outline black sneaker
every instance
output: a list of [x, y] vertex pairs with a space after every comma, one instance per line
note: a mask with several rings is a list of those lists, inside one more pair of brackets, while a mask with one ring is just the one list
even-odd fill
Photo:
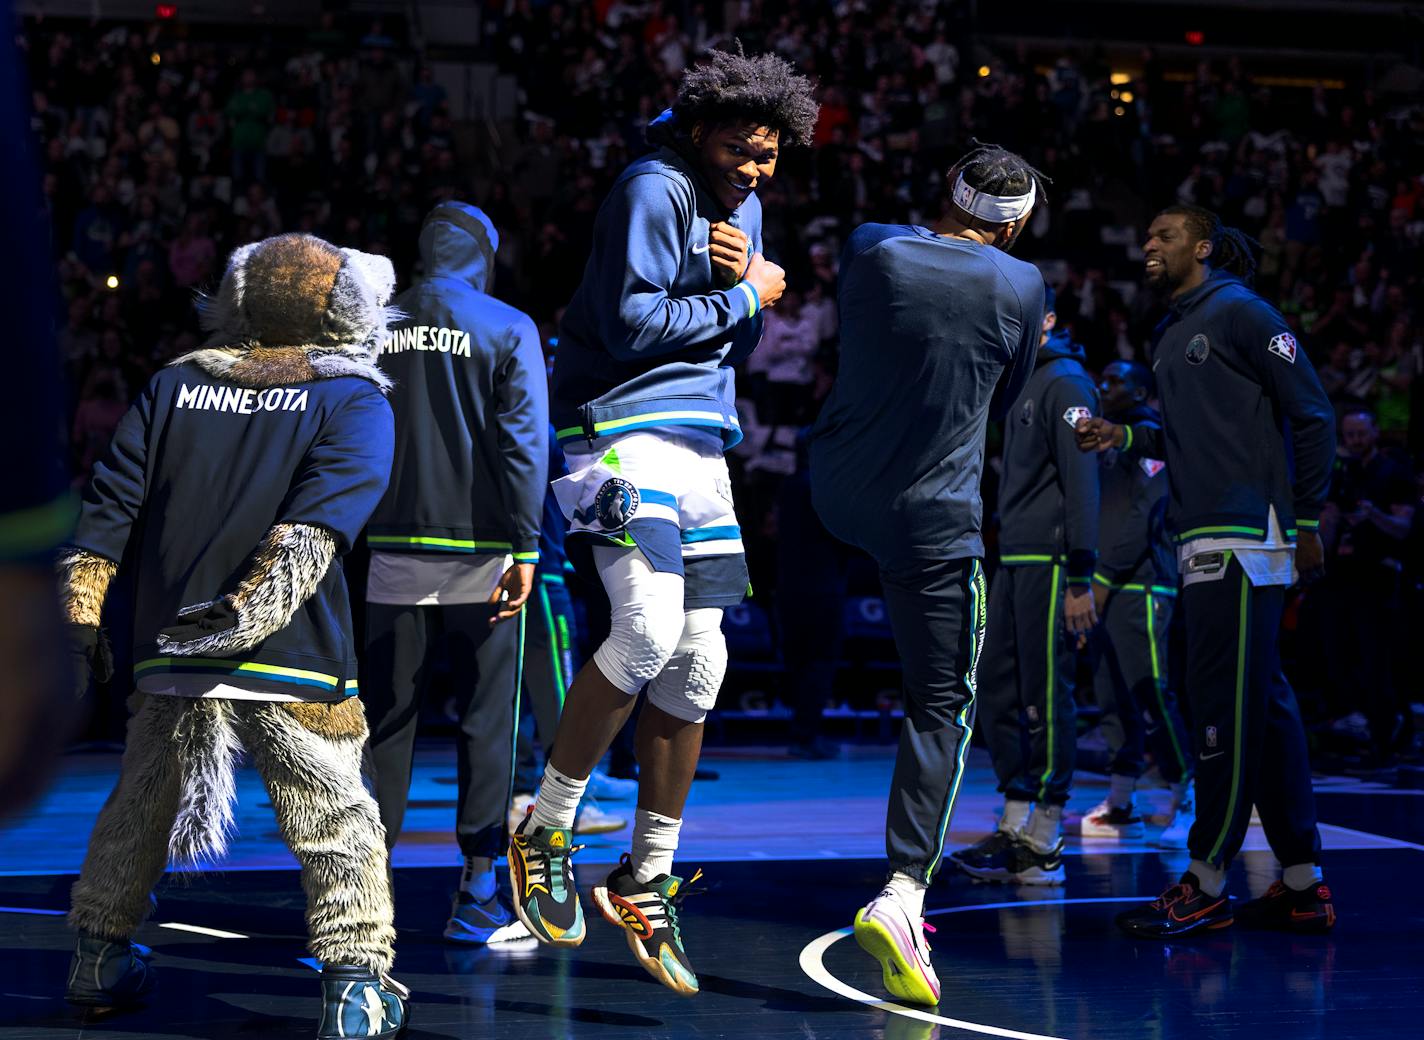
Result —
[[628, 946], [642, 967], [657, 980], [680, 995], [691, 996], [699, 993], [699, 983], [688, 958], [680, 931], [679, 908], [689, 889], [702, 875], [700, 869], [686, 882], [676, 876], [661, 873], [644, 884], [636, 880], [629, 855], [625, 853], [603, 884], [593, 888], [591, 896], [606, 920], [624, 930]]
[[573, 845], [571, 830], [531, 826], [532, 814], [528, 814], [511, 837], [508, 858], [514, 909], [520, 921], [541, 942], [554, 945], [577, 946], [584, 941], [586, 929], [570, 861], [571, 855], [583, 847]]
[[1236, 916], [1241, 925], [1248, 928], [1280, 930], [1304, 934], [1319, 934], [1332, 930], [1336, 917], [1330, 888], [1321, 881], [1300, 892], [1292, 889], [1277, 880], [1260, 898], [1249, 901], [1241, 906]]
[[65, 998], [70, 1003], [81, 1007], [112, 1008], [128, 1007], [141, 1003], [154, 987], [155, 977], [150, 962], [152, 950], [142, 945], [128, 941], [114, 942], [80, 932], [72, 960]]
[[317, 1040], [337, 1040], [348, 1037], [393, 1038], [403, 1034], [409, 1018], [408, 1004], [409, 990], [386, 975], [374, 973], [366, 967], [349, 965], [324, 965], [321, 982], [323, 998], [321, 1022], [318, 1027]]
[[1062, 885], [1066, 877], [1061, 858], [1063, 843], [1061, 839], [1052, 849], [1040, 851], [1033, 848], [1021, 836], [1000, 830], [996, 830], [976, 844], [951, 854], [951, 861], [976, 880], [1024, 885]]
[[1130, 935], [1145, 938], [1173, 938], [1201, 931], [1225, 929], [1234, 923], [1231, 897], [1224, 893], [1214, 898], [1203, 892], [1195, 875], [1188, 871], [1178, 882], [1167, 888], [1159, 898], [1143, 906], [1120, 913], [1116, 918], [1117, 925]]

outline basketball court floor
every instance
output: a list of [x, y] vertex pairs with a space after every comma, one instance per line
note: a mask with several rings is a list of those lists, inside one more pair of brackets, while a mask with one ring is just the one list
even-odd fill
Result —
[[[1370, 1040], [1424, 1035], [1424, 800], [1424, 792], [1331, 778], [1318, 780], [1326, 872], [1341, 918], [1331, 937], [1308, 939], [1234, 929], [1169, 944], [1130, 940], [1116, 931], [1111, 917], [1123, 904], [1155, 896], [1185, 865], [1186, 853], [1070, 840], [1067, 887], [1052, 889], [978, 885], [946, 868], [928, 896], [934, 958], [945, 994], [937, 1010], [905, 1008], [885, 1000], [877, 966], [848, 937], [853, 912], [878, 889], [883, 876], [883, 814], [893, 749], [852, 747], [842, 759], [820, 764], [789, 760], [770, 749], [708, 749], [706, 763], [721, 779], [695, 785], [677, 865], [684, 876], [701, 866], [705, 891], [684, 904], [685, 932], [703, 993], [688, 1000], [659, 987], [631, 960], [620, 933], [591, 914], [588, 940], [576, 950], [549, 950], [527, 942], [475, 949], [450, 945], [440, 936], [459, 869], [453, 838], [454, 762], [448, 751], [421, 750], [407, 828], [396, 854], [397, 977], [414, 991], [409, 1037], [504, 1040], [790, 1038], [1097, 1040]], [[72, 942], [62, 917], [94, 816], [114, 781], [117, 755], [67, 757], [49, 794], [25, 815], [0, 828], [0, 1036], [5, 1040], [299, 1038], [314, 1034], [318, 1008], [314, 969], [304, 958], [303, 898], [294, 862], [281, 845], [264, 790], [250, 769], [240, 775], [239, 835], [221, 872], [168, 875], [158, 893], [158, 910], [137, 938], [154, 949], [160, 985], [146, 1008], [107, 1017], [86, 1016], [61, 1000]], [[998, 806], [986, 761], [976, 751], [956, 814], [950, 845], [968, 844], [991, 826]], [[1230, 882], [1238, 898], [1261, 892], [1273, 878], [1274, 863], [1255, 827]], [[590, 838], [575, 862], [584, 895], [626, 846], [626, 831]], [[1105, 780], [1084, 774], [1069, 808], [1086, 809], [1103, 797]], [[1165, 789], [1142, 795], [1148, 809], [1166, 805]]]

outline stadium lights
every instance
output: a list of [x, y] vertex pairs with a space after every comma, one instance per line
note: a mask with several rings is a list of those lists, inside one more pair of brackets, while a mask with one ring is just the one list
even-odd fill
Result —
[[986, 78], [990, 76], [991, 72], [990, 66], [986, 65], [981, 65], [978, 70], [978, 74], [980, 78]]
[[1120, 95], [1120, 100], [1125, 103], [1132, 103], [1134, 99], [1134, 94], [1130, 91], [1122, 91]]
[[1132, 78], [1130, 74], [1125, 72], [1113, 72], [1110, 76], [1110, 81], [1113, 86], [1122, 86], [1131, 82]]
[[1205, 37], [1204, 32], [1197, 30], [1190, 30], [1185, 33], [1184, 39], [1186, 43], [1191, 46], [1202, 46], [1205, 41]]
[[156, 4], [155, 13], [156, 17], [160, 20], [170, 20], [176, 18], [177, 14], [177, 4], [160, 4]]
[[119, 286], [119, 277], [115, 274], [111, 274], [106, 277], [105, 284], [109, 290], [116, 290]]
[[1119, 105], [1114, 110], [1115, 116], [1121, 117], [1125, 115], [1126, 111], [1123, 106]]
[[150, 63], [156, 66], [161, 63], [161, 55], [156, 50], [150, 54]]

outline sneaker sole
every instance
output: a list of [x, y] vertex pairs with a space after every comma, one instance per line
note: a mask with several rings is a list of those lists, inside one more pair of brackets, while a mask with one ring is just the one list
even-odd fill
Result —
[[[581, 945], [586, 936], [587, 931], [581, 912], [576, 923], [577, 934], [570, 938], [571, 932], [566, 932], [560, 937], [553, 937], [535, 925], [525, 912], [522, 899], [516, 893], [512, 899], [512, 907], [517, 917], [531, 935], [541, 943], [547, 945], [575, 947]], [[511, 863], [518, 854], [512, 842], [507, 849], [507, 865]], [[517, 876], [512, 866], [510, 866], [511, 880]], [[573, 896], [577, 906], [578, 895], [575, 889]]]
[[1085, 827], [1080, 832], [1080, 837], [1087, 840], [1108, 841], [1119, 841], [1140, 840], [1145, 837], [1145, 829], [1142, 823], [1120, 827], [1103, 828], [1097, 827]]
[[911, 964], [901, 951], [895, 939], [883, 924], [873, 919], [866, 919], [863, 910], [858, 911], [854, 922], [853, 935], [859, 947], [881, 964], [884, 988], [893, 996], [904, 1001], [925, 1006], [937, 1006], [940, 999], [916, 965]]
[[522, 919], [493, 929], [472, 929], [467, 926], [453, 922], [448, 922], [443, 933], [444, 938], [454, 943], [465, 945], [492, 945], [525, 939], [536, 938]]
[[696, 996], [701, 990], [696, 984], [690, 986], [683, 980], [672, 975], [656, 957], [649, 956], [638, 935], [622, 918], [608, 893], [607, 886], [599, 885], [592, 889], [591, 895], [603, 918], [623, 932], [630, 951], [646, 972], [665, 987], [682, 996]]
[[584, 835], [592, 835], [610, 833], [627, 828], [627, 821], [619, 818], [613, 818], [608, 820], [584, 825], [576, 823], [573, 829], [575, 834]]

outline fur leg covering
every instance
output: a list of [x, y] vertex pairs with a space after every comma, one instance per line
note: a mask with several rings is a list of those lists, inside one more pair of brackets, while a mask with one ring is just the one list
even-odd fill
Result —
[[270, 796], [282, 834], [302, 868], [311, 953], [320, 962], [362, 965], [377, 973], [389, 971], [394, 959], [393, 909], [384, 831], [375, 801], [363, 785], [360, 770], [366, 727], [360, 724], [360, 735], [333, 737], [309, 729], [282, 704], [244, 703], [235, 706], [245, 719], [245, 739]]
[[112, 941], [123, 941], [131, 937], [152, 909], [150, 894], [163, 873], [168, 859], [169, 837], [178, 810], [181, 773], [172, 749], [191, 703], [180, 698], [148, 697], [129, 722], [119, 781], [97, 819], [79, 878], [72, 888], [69, 923], [72, 928]]
[[225, 854], [229, 837], [234, 829], [234, 807], [236, 798], [235, 767], [242, 748], [235, 726], [234, 705], [240, 703], [221, 699], [197, 699], [185, 702], [189, 707], [174, 735], [169, 752], [178, 759], [181, 777], [181, 801], [169, 844], [169, 854], [174, 862], [194, 866], [215, 861]]
[[236, 626], [202, 638], [176, 642], [163, 634], [158, 635], [157, 645], [160, 653], [197, 656], [215, 656], [251, 649], [273, 634], [286, 627], [302, 604], [312, 596], [330, 568], [336, 551], [335, 537], [324, 528], [308, 524], [277, 524], [270, 529], [254, 553], [249, 571], [229, 598], [237, 617]]
[[117, 570], [116, 562], [83, 550], [75, 550], [62, 554], [57, 563], [61, 602], [66, 620], [72, 623], [98, 627], [101, 622], [102, 606], [109, 586]]

